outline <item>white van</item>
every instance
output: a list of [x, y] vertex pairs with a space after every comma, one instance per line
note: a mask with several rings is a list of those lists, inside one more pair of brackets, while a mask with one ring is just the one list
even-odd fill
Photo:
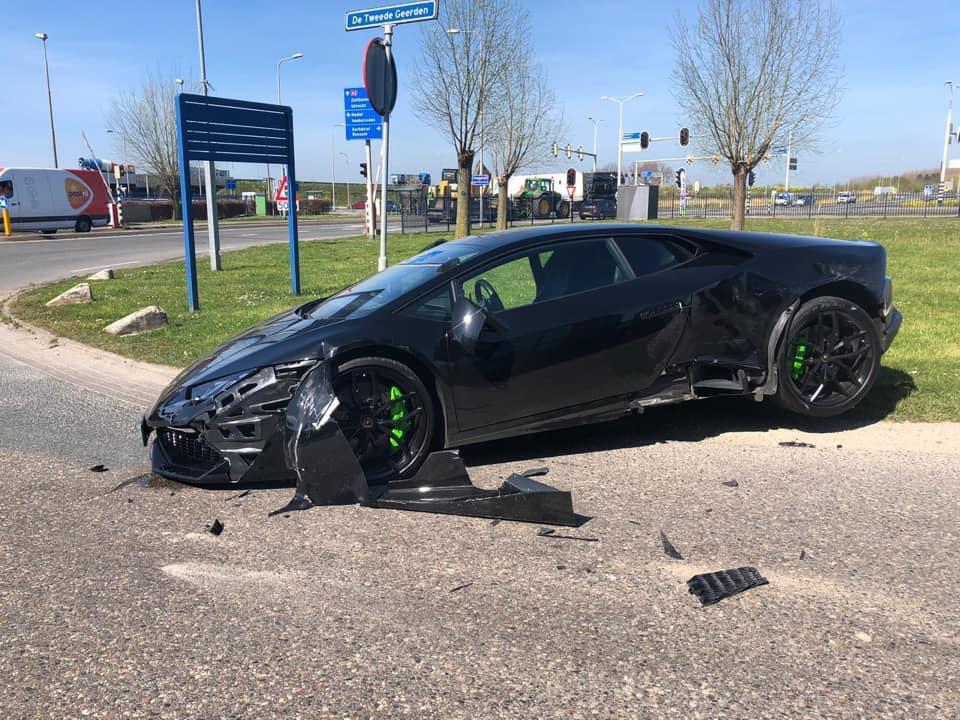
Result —
[[79, 232], [89, 232], [92, 227], [109, 224], [111, 199], [99, 172], [91, 170], [67, 169], [0, 168], [0, 194], [5, 198], [13, 231], [39, 230], [45, 232], [54, 232], [58, 229], [70, 229]]

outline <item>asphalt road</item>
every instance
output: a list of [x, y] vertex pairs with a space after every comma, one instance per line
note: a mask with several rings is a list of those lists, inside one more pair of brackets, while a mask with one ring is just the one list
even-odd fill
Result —
[[[17, 234], [10, 240], [0, 240], [0, 296], [31, 284], [76, 275], [89, 274], [106, 267], [117, 268], [183, 257], [183, 238], [181, 229], [158, 230], [96, 231], [86, 234], [60, 234], [49, 236], [34, 234]], [[221, 224], [221, 246], [223, 250], [237, 249], [254, 245], [287, 241], [287, 226], [278, 224], [225, 224]], [[360, 223], [306, 222], [299, 225], [300, 240], [342, 237], [360, 234], [362, 230]], [[198, 227], [196, 231], [196, 246], [198, 255], [207, 255], [207, 229]]]
[[[348, 717], [945, 718], [960, 708], [960, 641], [955, 593], [960, 577], [958, 446], [931, 440], [925, 452], [906, 450], [895, 435], [800, 435], [763, 407], [747, 402], [662, 408], [620, 423], [467, 449], [465, 455], [476, 483], [492, 488], [510, 472], [547, 464], [547, 482], [572, 491], [576, 510], [594, 519], [564, 534], [597, 542], [539, 536], [535, 525], [347, 507], [324, 508], [268, 518], [291, 497], [292, 490], [210, 491], [169, 484], [116, 486], [146, 470], [135, 427], [142, 409], [100, 397], [0, 357], [0, 677], [0, 716], [7, 718], [343, 718]], [[755, 565], [771, 583], [703, 609], [684, 584], [697, 572]], [[685, 559], [667, 558], [657, 536], [662, 528]], [[781, 447], [783, 437], [812, 439], [816, 447]], [[206, 530], [217, 518], [226, 526], [218, 538]], [[88, 471], [96, 463], [108, 465], [105, 474]]]

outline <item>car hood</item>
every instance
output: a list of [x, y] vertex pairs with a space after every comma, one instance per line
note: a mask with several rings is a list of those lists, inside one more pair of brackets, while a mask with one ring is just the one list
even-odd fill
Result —
[[323, 352], [322, 346], [328, 327], [350, 321], [346, 319], [318, 319], [310, 317], [306, 312], [320, 301], [313, 301], [297, 308], [281, 313], [262, 322], [223, 343], [208, 355], [194, 363], [180, 373], [162, 393], [160, 401], [177, 390], [190, 386], [196, 386], [223, 377], [245, 371], [253, 371], [263, 367], [309, 359], [321, 359]]

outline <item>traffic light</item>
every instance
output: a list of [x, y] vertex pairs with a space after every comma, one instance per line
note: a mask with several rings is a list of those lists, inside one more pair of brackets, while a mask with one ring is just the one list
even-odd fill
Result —
[[367, 167], [368, 167], [366, 162], [361, 162], [360, 165], [360, 170], [361, 176], [366, 177], [367, 177]]
[[582, 145], [578, 147], [577, 151], [578, 159], [582, 161], [584, 157], [584, 151]]
[[649, 145], [649, 132], [643, 131], [640, 136], [640, 141], [641, 149], [648, 149]]
[[789, 162], [789, 169], [792, 170], [796, 170], [797, 168], [797, 158], [795, 157], [790, 157]]
[[554, 157], [557, 157], [559, 151], [558, 144], [555, 140], [551, 145], [551, 151]]
[[567, 158], [567, 159], [571, 159], [572, 156], [571, 147], [568, 143], [565, 147], [565, 154]]
[[574, 187], [576, 184], [576, 170], [573, 168], [569, 168], [566, 173], [566, 179], [568, 187]]
[[681, 169], [676, 171], [676, 176], [675, 183], [678, 188], [682, 188], [683, 169]]
[[689, 142], [689, 132], [688, 128], [681, 128], [679, 136], [680, 146], [687, 146]]
[[748, 180], [748, 184], [751, 188], [754, 185], [755, 181], [755, 173], [753, 170], [749, 171]]

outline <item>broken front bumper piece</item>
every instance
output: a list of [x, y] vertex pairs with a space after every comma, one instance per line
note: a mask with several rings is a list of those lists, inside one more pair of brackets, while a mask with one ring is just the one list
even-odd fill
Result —
[[472, 484], [462, 460], [456, 450], [431, 453], [414, 477], [376, 485], [368, 485], [363, 470], [333, 416], [339, 402], [332, 389], [329, 366], [322, 363], [305, 376], [291, 401], [286, 414], [284, 454], [286, 464], [297, 475], [297, 492], [292, 502], [278, 513], [318, 505], [359, 503], [371, 507], [461, 515], [576, 527], [582, 520], [573, 511], [570, 493], [556, 489], [524, 475], [512, 474], [497, 490], [484, 490]]

